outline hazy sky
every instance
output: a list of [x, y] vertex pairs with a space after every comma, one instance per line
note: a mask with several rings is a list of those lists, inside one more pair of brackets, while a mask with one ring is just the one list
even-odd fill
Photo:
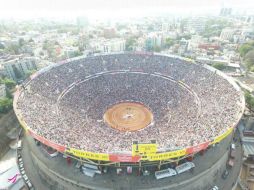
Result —
[[90, 17], [98, 18], [115, 17], [136, 16], [144, 14], [148, 14], [151, 12], [161, 12], [165, 11], [169, 12], [173, 14], [180, 13], [190, 13], [194, 14], [205, 13], [213, 13], [213, 11], [218, 11], [222, 6], [235, 8], [250, 9], [254, 9], [254, 0], [89, 0], [91, 1], [85, 0], [0, 0], [0, 17], [13, 17], [24, 18], [45, 16], [46, 17], [73, 17], [79, 15], [86, 15]]

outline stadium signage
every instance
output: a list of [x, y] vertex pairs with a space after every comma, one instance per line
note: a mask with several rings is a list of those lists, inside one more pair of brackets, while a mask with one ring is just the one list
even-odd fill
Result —
[[18, 115], [17, 117], [18, 119], [20, 123], [20, 124], [25, 131], [27, 132], [29, 130], [26, 124], [21, 117], [20, 119]]
[[180, 149], [182, 150], [178, 150], [170, 152], [160, 153], [149, 155], [147, 156], [146, 160], [152, 161], [167, 160], [172, 158], [176, 158], [186, 155], [186, 149]]
[[34, 138], [41, 142], [42, 143], [50, 147], [51, 147], [56, 150], [60, 152], [64, 152], [65, 151], [65, 147], [49, 141], [46, 139], [38, 135], [31, 130], [29, 130], [29, 134]]
[[71, 148], [67, 148], [66, 153], [69, 153], [77, 157], [89, 159], [95, 160], [106, 161], [110, 161], [109, 158], [109, 154], [99, 153], [88, 152], [76, 149]]
[[113, 162], [139, 162], [141, 158], [140, 156], [124, 155], [118, 155], [110, 154], [109, 156], [109, 160]]
[[193, 154], [199, 152], [199, 151], [207, 149], [207, 147], [208, 147], [210, 142], [207, 142], [200, 144], [196, 146], [190, 147], [186, 149], [186, 153], [189, 154]]
[[132, 154], [133, 156], [140, 155], [148, 155], [155, 154], [157, 151], [158, 144], [151, 143], [147, 143], [146, 145], [146, 143], [142, 144], [136, 143], [138, 144], [132, 144]]
[[226, 132], [219, 136], [215, 138], [213, 142], [211, 144], [219, 143], [221, 141], [225, 138], [230, 134], [232, 133], [230, 132], [232, 132], [234, 128], [232, 127], [230, 128], [226, 131]]

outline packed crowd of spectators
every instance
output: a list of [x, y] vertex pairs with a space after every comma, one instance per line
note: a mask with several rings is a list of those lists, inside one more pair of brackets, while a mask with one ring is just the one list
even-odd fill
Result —
[[[161, 150], [172, 150], [195, 145], [212, 140], [217, 136], [225, 132], [228, 127], [232, 127], [237, 121], [242, 108], [240, 92], [235, 89], [229, 82], [214, 72], [207, 70], [203, 66], [190, 63], [179, 59], [165, 56], [154, 55], [117, 54], [113, 55], [95, 56], [69, 62], [50, 69], [34, 78], [25, 88], [18, 99], [17, 106], [24, 120], [33, 131], [49, 140], [62, 145], [87, 151], [98, 152], [122, 152], [131, 151], [132, 141], [147, 142], [155, 139]], [[108, 126], [103, 120], [103, 116], [106, 110], [113, 105], [124, 101], [140, 102], [150, 108], [154, 116], [153, 124], [136, 132], [127, 132], [119, 131]]]

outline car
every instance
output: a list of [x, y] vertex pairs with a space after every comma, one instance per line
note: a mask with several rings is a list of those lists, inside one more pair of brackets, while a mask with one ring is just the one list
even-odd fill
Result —
[[227, 178], [229, 174], [228, 170], [225, 170], [222, 175], [222, 178], [225, 179]]
[[82, 164], [78, 161], [75, 166], [75, 168], [80, 169], [81, 165]]
[[39, 146], [40, 146], [40, 141], [39, 141], [35, 139], [34, 140], [36, 145]]
[[27, 175], [25, 174], [23, 175], [22, 175], [24, 180], [27, 181], [28, 179]]
[[215, 185], [215, 186], [210, 189], [211, 190], [219, 190], [218, 186]]
[[22, 149], [22, 141], [20, 139], [17, 144], [17, 149], [20, 150]]

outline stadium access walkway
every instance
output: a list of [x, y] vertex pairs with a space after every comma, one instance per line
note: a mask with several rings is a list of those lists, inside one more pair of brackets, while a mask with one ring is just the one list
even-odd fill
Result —
[[[230, 136], [217, 146], [208, 150], [204, 155], [197, 155], [193, 161], [197, 167], [191, 172], [187, 172], [174, 177], [156, 180], [153, 173], [149, 176], [136, 176], [136, 174], [128, 175], [126, 173], [120, 176], [117, 175], [115, 170], [110, 170], [107, 174], [97, 175], [93, 178], [88, 177], [82, 174], [79, 169], [75, 168], [75, 163], [73, 163], [69, 166], [66, 161], [61, 155], [54, 158], [49, 157], [40, 147], [36, 146], [32, 138], [26, 136], [23, 140], [23, 144], [22, 155], [27, 175], [32, 182], [35, 188], [39, 190], [54, 189], [65, 189], [60, 186], [64, 186], [68, 189], [83, 189], [71, 184], [72, 183], [76, 183], [82, 186], [83, 185], [87, 187], [87, 189], [122, 189], [126, 190], [131, 189], [157, 189], [184, 190], [203, 190], [204, 184], [206, 189], [208, 189], [215, 185], [219, 186], [220, 189], [225, 190], [232, 190], [227, 186], [232, 186], [232, 183], [238, 178], [232, 179], [235, 177], [234, 172], [238, 177], [239, 172], [237, 173], [238, 168], [233, 168], [232, 177], [230, 173], [226, 181], [221, 180], [221, 176], [224, 170], [228, 155], [229, 145], [230, 147], [231, 136]], [[238, 149], [237, 159], [241, 160], [238, 154], [242, 151]], [[47, 177], [43, 172], [47, 171]], [[46, 186], [46, 180], [50, 184]], [[51, 176], [54, 180], [50, 179], [48, 176]], [[41, 168], [45, 168], [42, 173]], [[40, 169], [36, 166], [40, 165]], [[214, 175], [215, 172], [218, 175]], [[241, 150], [241, 146], [239, 146]]]
[[242, 166], [243, 160], [243, 150], [242, 146], [240, 142], [240, 135], [238, 129], [235, 134], [236, 141], [234, 142], [236, 146], [236, 155], [234, 161], [234, 165], [232, 169], [228, 169], [229, 173], [229, 174], [226, 180], [222, 179], [221, 175], [219, 176], [218, 177], [216, 182], [218, 187], [219, 187], [223, 190], [230, 190], [234, 187], [238, 180], [239, 174], [240, 176], [240, 171]]

